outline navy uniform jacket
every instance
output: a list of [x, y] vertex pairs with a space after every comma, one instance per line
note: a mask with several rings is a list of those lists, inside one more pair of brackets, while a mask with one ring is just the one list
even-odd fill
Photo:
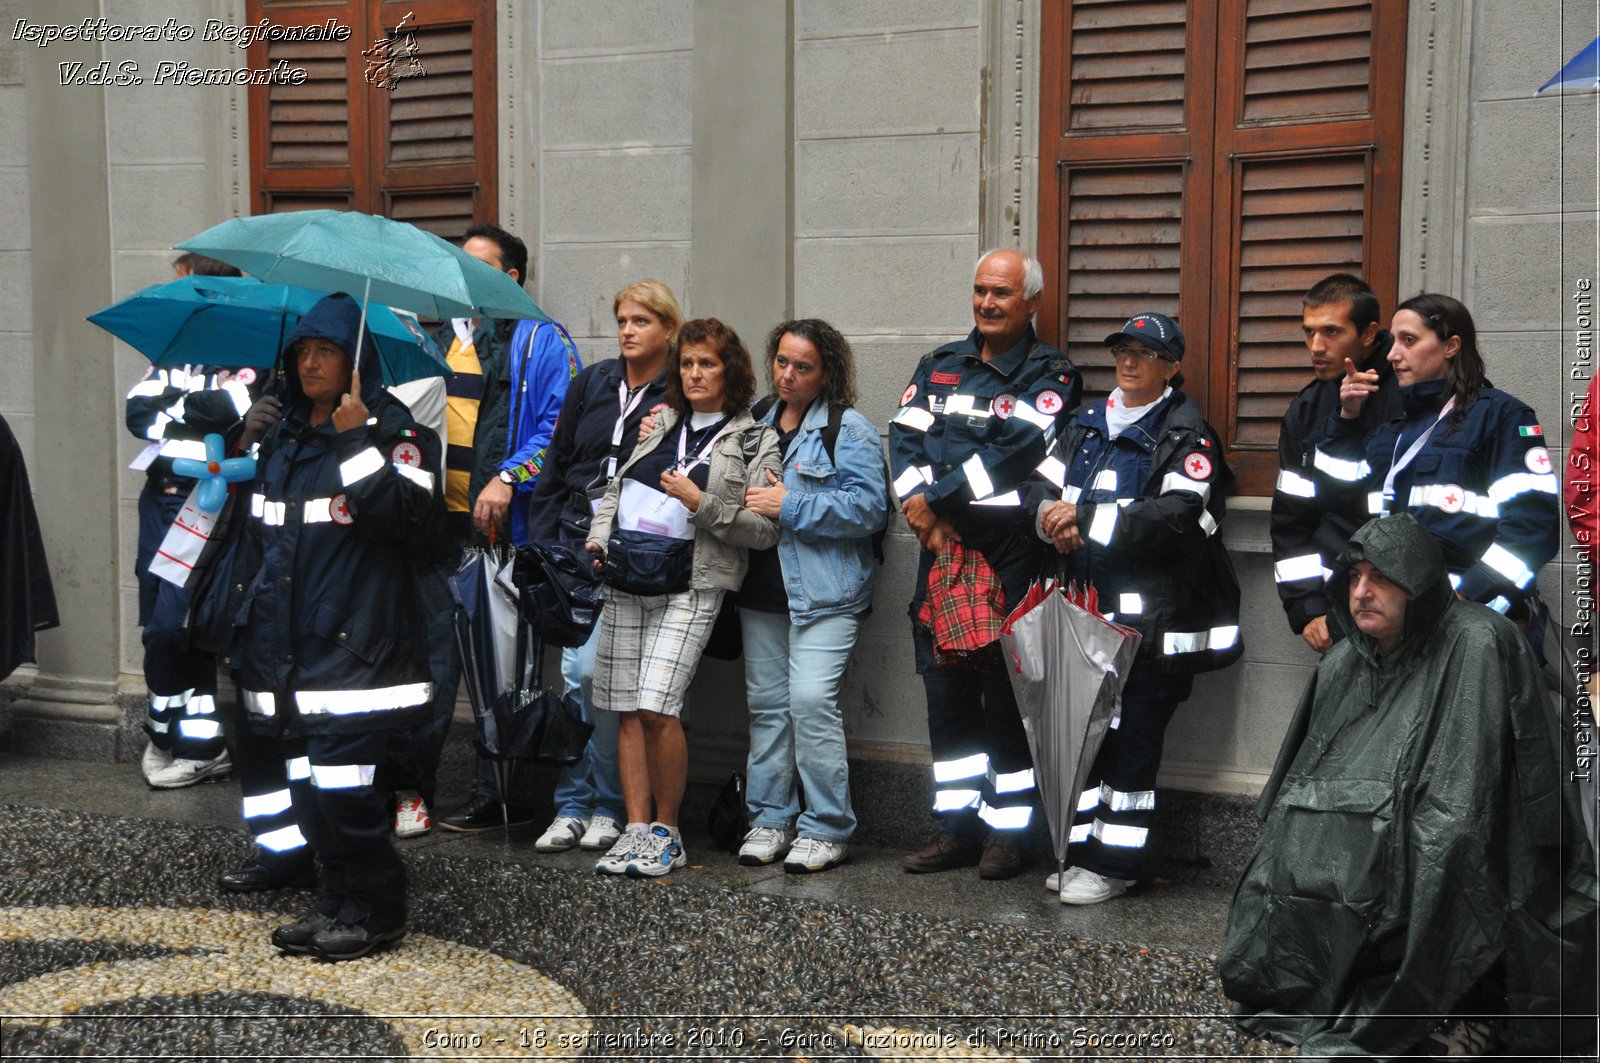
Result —
[[1330, 414], [1326, 439], [1315, 448], [1313, 463], [1319, 495], [1326, 489], [1331, 499], [1365, 500], [1368, 514], [1410, 512], [1437, 538], [1454, 584], [1462, 596], [1507, 613], [1531, 591], [1538, 571], [1559, 548], [1560, 488], [1538, 419], [1528, 406], [1505, 392], [1486, 387], [1468, 409], [1459, 425], [1452, 425], [1454, 411], [1439, 422], [1424, 446], [1395, 477], [1393, 499], [1384, 499], [1385, 475], [1418, 436], [1438, 419], [1445, 399], [1445, 382], [1439, 379], [1400, 389], [1402, 414], [1363, 440], [1357, 423]]
[[[1067, 424], [1081, 397], [1081, 375], [1062, 352], [1038, 341], [1031, 326], [1016, 345], [986, 364], [981, 357], [982, 338], [975, 328], [966, 339], [943, 346], [921, 359], [888, 430], [888, 448], [894, 492], [901, 502], [920, 492], [936, 515], [949, 519], [967, 544], [982, 550], [1005, 582], [1007, 599], [1013, 602], [1035, 572], [1022, 570], [1038, 555], [1019, 490], [1045, 456], [1061, 425]], [[925, 550], [912, 609], [922, 599], [931, 552]], [[1011, 548], [1018, 542], [1027, 550], [1026, 558]]]
[[159, 445], [159, 454], [147, 469], [147, 478], [157, 486], [176, 485], [185, 490], [194, 481], [171, 476], [172, 459], [183, 457], [205, 461], [203, 438], [212, 432], [226, 436], [243, 427], [242, 419], [260, 393], [259, 371], [250, 368], [231, 370], [197, 364], [168, 367], [150, 367], [140, 381], [126, 394], [125, 423], [135, 437]]
[[[1331, 611], [1324, 582], [1354, 531], [1367, 519], [1364, 503], [1360, 508], [1334, 506], [1318, 495], [1310, 465], [1314, 445], [1325, 436], [1329, 414], [1338, 414], [1341, 377], [1330, 381], [1313, 380], [1294, 397], [1281, 423], [1278, 442], [1279, 474], [1271, 508], [1271, 534], [1276, 585], [1291, 627], [1298, 635], [1310, 621]], [[1393, 341], [1387, 330], [1378, 333], [1374, 352], [1358, 369], [1379, 373], [1379, 390], [1368, 398], [1358, 422], [1363, 437], [1400, 413], [1398, 385], [1387, 357]], [[1330, 624], [1330, 636], [1339, 637], [1339, 632]]]

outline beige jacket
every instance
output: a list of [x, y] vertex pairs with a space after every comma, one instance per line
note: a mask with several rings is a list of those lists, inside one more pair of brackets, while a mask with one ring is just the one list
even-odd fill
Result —
[[[695, 529], [690, 590], [738, 590], [748, 569], [748, 550], [771, 548], [779, 538], [779, 522], [757, 515], [743, 506], [745, 492], [748, 485], [767, 483], [762, 470], [770, 469], [781, 476], [781, 460], [776, 433], [769, 427], [758, 424], [746, 410], [734, 416], [732, 428], [716, 442], [708, 466], [708, 480], [698, 508], [689, 517]], [[605, 549], [613, 528], [623, 480], [628, 470], [643, 456], [676, 435], [679, 418], [675, 411], [664, 409], [658, 414], [656, 427], [636, 448], [612, 480], [590, 527], [588, 540]], [[759, 446], [753, 446], [754, 458], [746, 462], [744, 443], [747, 433], [753, 438], [759, 432]]]

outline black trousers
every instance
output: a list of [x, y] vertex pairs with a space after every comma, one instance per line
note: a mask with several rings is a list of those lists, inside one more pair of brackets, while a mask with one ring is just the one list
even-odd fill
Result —
[[290, 874], [312, 865], [313, 854], [297, 819], [288, 778], [288, 760], [295, 747], [282, 740], [256, 733], [250, 727], [236, 681], [236, 695], [228, 728], [232, 736], [232, 757], [240, 780], [243, 814], [246, 827], [257, 847], [257, 860], [281, 873]]

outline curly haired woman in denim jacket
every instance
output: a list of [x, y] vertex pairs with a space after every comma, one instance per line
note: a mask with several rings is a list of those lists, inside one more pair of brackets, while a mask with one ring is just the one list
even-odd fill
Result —
[[746, 507], [781, 524], [776, 547], [751, 553], [751, 565], [739, 595], [751, 734], [747, 799], [753, 825], [740, 850], [740, 863], [759, 866], [783, 857], [786, 872], [822, 872], [844, 861], [856, 821], [850, 802], [844, 730], [838, 700], [842, 678], [871, 600], [876, 569], [873, 535], [885, 526], [889, 504], [881, 436], [855, 408], [854, 360], [847, 340], [826, 321], [807, 319], [782, 323], [770, 333], [766, 351], [775, 398], [762, 419], [778, 431], [783, 473], [747, 490]]

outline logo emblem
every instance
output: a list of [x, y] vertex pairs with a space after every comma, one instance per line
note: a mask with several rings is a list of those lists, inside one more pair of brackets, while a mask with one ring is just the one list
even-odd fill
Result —
[[1047, 390], [1042, 392], [1037, 396], [1035, 405], [1039, 412], [1052, 416], [1058, 413], [1063, 407], [1064, 403], [1060, 396], [1053, 391]]
[[994, 415], [1003, 420], [1009, 419], [1014, 411], [1016, 403], [1015, 396], [1008, 393], [1004, 393], [997, 396], [992, 402], [991, 409]]
[[403, 442], [396, 445], [391, 452], [391, 460], [394, 464], [420, 468], [422, 464], [422, 454], [420, 448], [415, 443]]
[[347, 495], [342, 492], [331, 498], [329, 505], [329, 512], [333, 521], [342, 525], [349, 525], [353, 523], [353, 518], [349, 511]]
[[909, 385], [903, 394], [900, 405], [903, 406], [910, 404], [915, 398], [917, 394], [917, 387], [914, 383]]
[[254, 369], [246, 367], [240, 369], [234, 375], [233, 379], [247, 386], [256, 382], [256, 375]]
[[1546, 447], [1536, 447], [1529, 450], [1525, 455], [1525, 465], [1531, 471], [1537, 473], [1549, 473], [1551, 469], [1550, 455]]
[[1459, 485], [1449, 484], [1444, 487], [1438, 503], [1438, 508], [1445, 513], [1452, 514], [1460, 512], [1464, 506], [1466, 494]]
[[1211, 476], [1213, 469], [1211, 460], [1205, 455], [1199, 452], [1192, 452], [1183, 460], [1183, 465], [1186, 475], [1190, 478], [1196, 480], [1205, 480]]

